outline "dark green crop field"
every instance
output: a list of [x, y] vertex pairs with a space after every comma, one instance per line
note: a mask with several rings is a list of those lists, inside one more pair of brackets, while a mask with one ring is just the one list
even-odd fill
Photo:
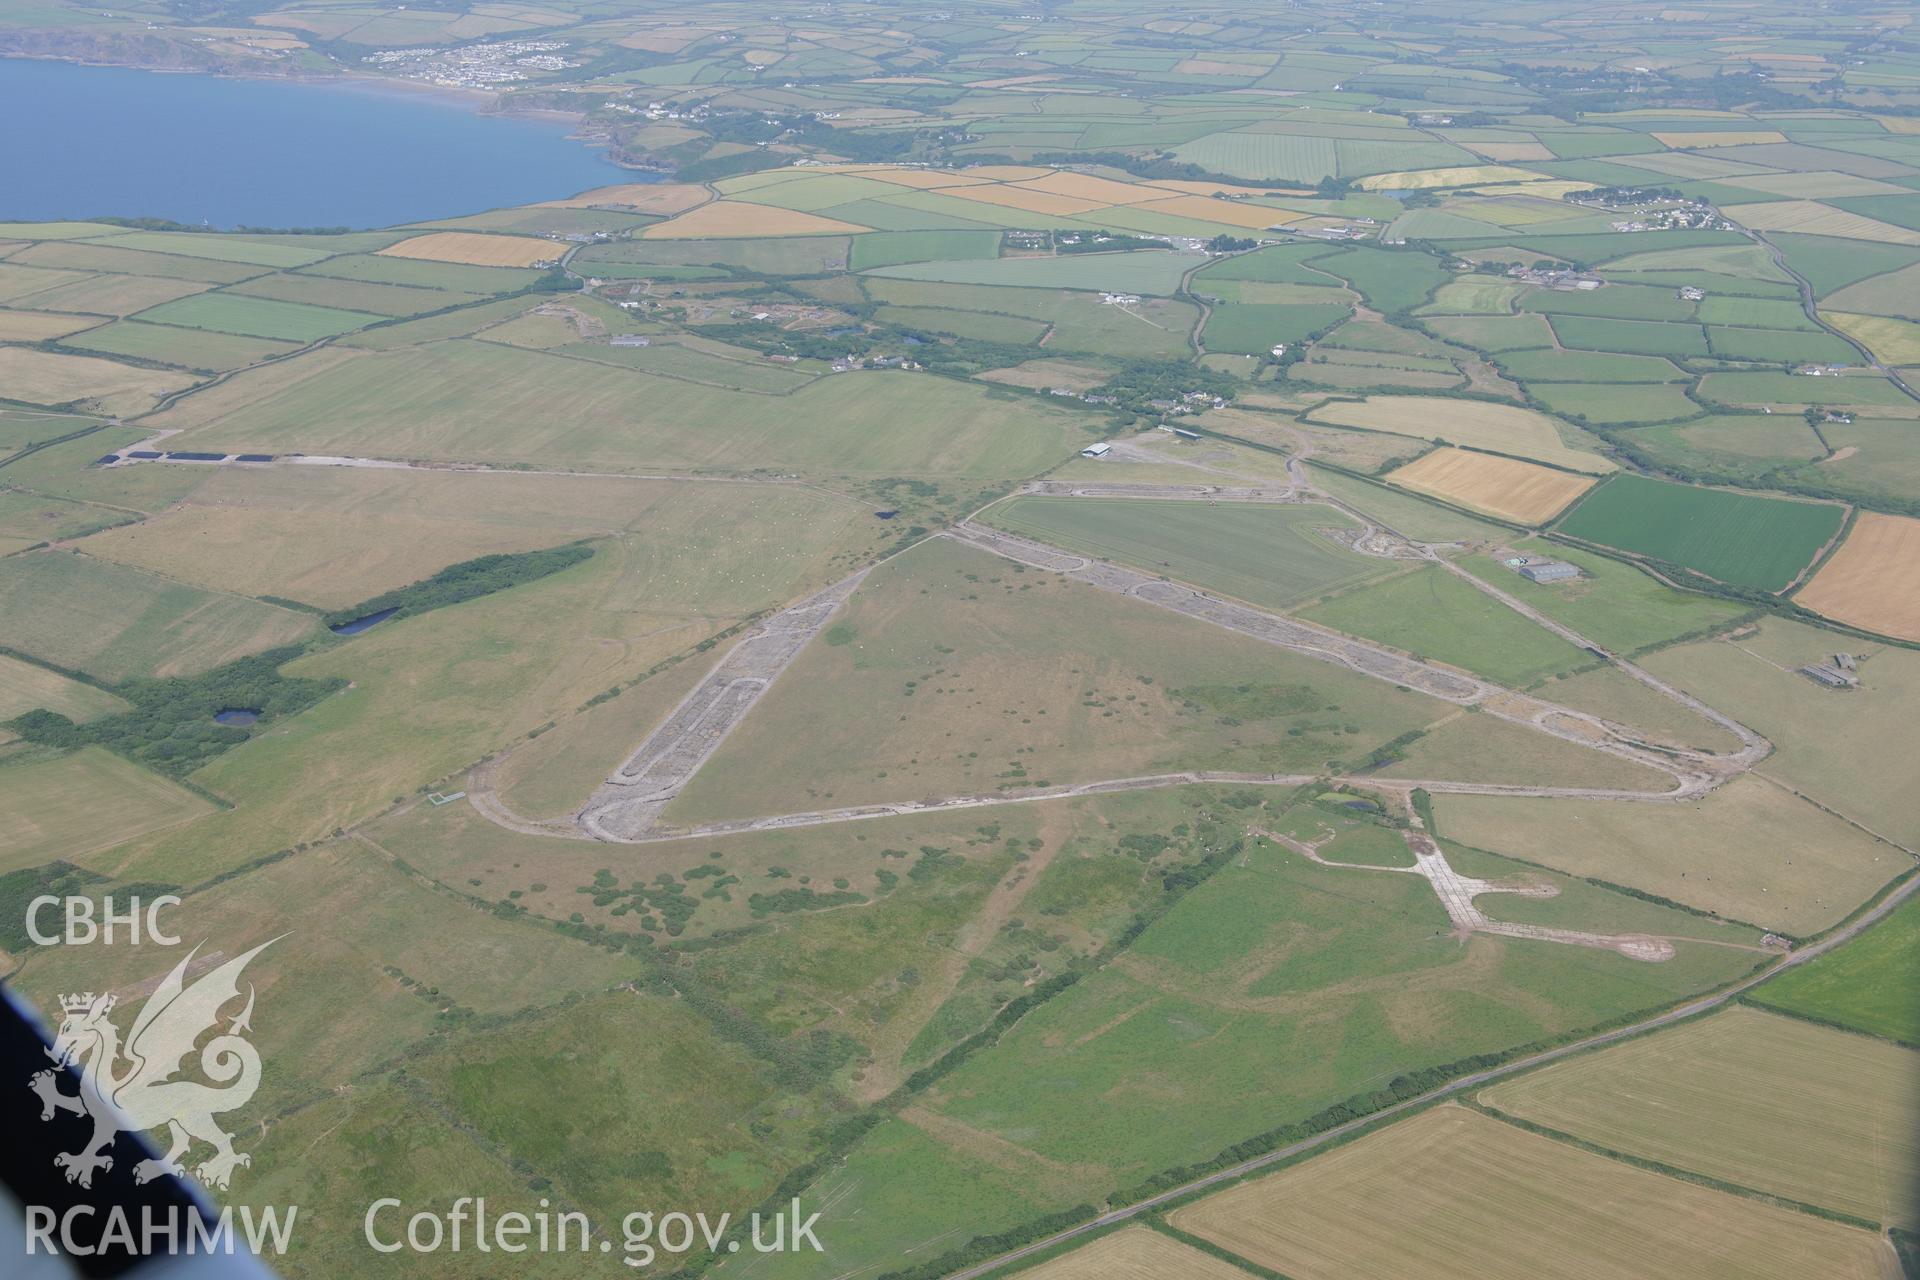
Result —
[[1618, 475], [1592, 492], [1558, 526], [1562, 532], [1597, 543], [1682, 566], [1730, 585], [1777, 591], [1789, 585], [1840, 528], [1845, 512], [1839, 505], [1794, 501], [1668, 483], [1631, 475]]

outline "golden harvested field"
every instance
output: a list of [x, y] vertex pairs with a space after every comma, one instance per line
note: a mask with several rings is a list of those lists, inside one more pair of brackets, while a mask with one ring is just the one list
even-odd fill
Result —
[[1444, 447], [1392, 472], [1385, 479], [1402, 487], [1442, 498], [1459, 505], [1529, 525], [1542, 524], [1556, 516], [1593, 484], [1595, 480], [1511, 459]]
[[1027, 212], [1065, 216], [1111, 207], [1109, 202], [1029, 190], [1018, 186], [1003, 184], [988, 184], [952, 190], [947, 193], [956, 198], [1012, 208]]
[[1911, 1189], [1920, 1183], [1920, 1051], [1736, 1004], [1706, 1019], [1547, 1067], [1481, 1093], [1480, 1100], [1495, 1108], [1615, 1150], [1789, 1198], [1884, 1223], [1913, 1226], [1920, 1217]]
[[1395, 433], [1425, 440], [1442, 439], [1449, 443], [1487, 449], [1594, 474], [1607, 474], [1618, 467], [1600, 455], [1568, 444], [1557, 424], [1547, 416], [1526, 408], [1436, 397], [1406, 396], [1375, 396], [1359, 402], [1330, 402], [1307, 415], [1309, 421]]
[[0, 654], [0, 721], [34, 709], [44, 708], [58, 712], [78, 722], [129, 709], [130, 705], [116, 695], [71, 679], [40, 666]]
[[1795, 595], [1795, 603], [1836, 620], [1902, 639], [1920, 641], [1920, 519], [1862, 511], [1839, 549], [1820, 567], [1810, 582]]
[[1651, 135], [1669, 148], [1678, 149], [1784, 143], [1788, 140], [1778, 131], [1707, 130], [1676, 132], [1657, 131]]
[[980, 380], [1038, 390], [1063, 387], [1082, 392], [1090, 390], [1108, 380], [1111, 373], [1096, 366], [1076, 364], [1070, 361], [1039, 359], [1002, 369], [987, 371], [976, 375]]
[[1529, 182], [1544, 176], [1525, 169], [1502, 165], [1485, 165], [1429, 169], [1376, 175], [1360, 179], [1357, 186], [1367, 190], [1396, 190], [1464, 187], [1495, 183]]
[[1729, 218], [1753, 230], [1798, 233], [1867, 240], [1904, 245], [1920, 245], [1920, 232], [1897, 226], [1807, 200], [1789, 200], [1731, 206], [1722, 210]]
[[599, 208], [612, 207], [644, 213], [663, 214], [679, 213], [712, 199], [711, 193], [698, 184], [662, 183], [658, 184], [622, 184], [593, 189], [567, 199], [543, 202], [538, 207], [565, 208]]
[[1149, 187], [1112, 180], [1091, 175], [1061, 171], [1052, 173], [1043, 178], [1018, 184], [1022, 189], [1077, 199], [1097, 201], [1106, 205], [1123, 205], [1164, 198], [1164, 193]]
[[1920, 325], [1906, 320], [1888, 317], [1840, 312], [1822, 312], [1822, 317], [1868, 347], [1880, 361], [1892, 366], [1906, 366], [1920, 364]]
[[0, 769], [0, 874], [58, 859], [81, 862], [83, 855], [210, 812], [213, 805], [165, 779], [95, 746], [68, 755]]
[[98, 317], [70, 315], [47, 312], [0, 310], [0, 342], [14, 342], [33, 343], [60, 337], [102, 323]]
[[[430, 575], [446, 565], [483, 555], [537, 549], [635, 526], [663, 538], [666, 513], [690, 501], [722, 504], [759, 491], [686, 482], [502, 473], [468, 473], [301, 466], [219, 470], [188, 500], [140, 524], [124, 526], [84, 540], [87, 555], [163, 572], [194, 584], [246, 595], [272, 595], [336, 609]], [[668, 548], [641, 537], [663, 559]], [[797, 491], [774, 489], [771, 496], [787, 498]]]
[[1145, 1226], [1129, 1227], [1029, 1270], [1015, 1273], [1023, 1280], [1247, 1280], [1248, 1273]]
[[188, 375], [133, 367], [101, 358], [51, 353], [24, 348], [0, 348], [0, 386], [8, 399], [48, 406], [79, 403], [109, 414], [127, 415], [146, 411], [164, 394], [191, 385], [196, 379]]
[[1207, 196], [1222, 194], [1240, 196], [1252, 195], [1263, 196], [1295, 196], [1313, 194], [1309, 189], [1278, 187], [1253, 188], [1228, 184], [1186, 180], [1147, 180], [1143, 185], [1184, 194]]
[[645, 239], [743, 238], [777, 236], [798, 236], [862, 232], [869, 228], [810, 213], [732, 200], [724, 200], [703, 205], [667, 221], [647, 227], [641, 234]]
[[1174, 216], [1221, 223], [1253, 229], [1261, 229], [1301, 221], [1304, 215], [1267, 206], [1195, 195], [1186, 195], [1139, 205], [1141, 209]]
[[1745, 776], [1685, 805], [1652, 805], [1615, 801], [1455, 795], [1434, 798], [1440, 830], [1447, 838], [1577, 875], [1634, 887], [1737, 920], [1805, 937], [1834, 925], [1912, 863], [1910, 858], [1795, 795], [1757, 777]]
[[970, 168], [968, 172], [973, 175], [994, 181], [1011, 183], [1037, 180], [1057, 171], [1046, 167], [1013, 165], [988, 165]]
[[1203, 58], [1188, 58], [1177, 64], [1172, 71], [1177, 75], [1201, 75], [1243, 77], [1257, 74], [1271, 67], [1273, 60], [1272, 55], [1268, 55], [1257, 63], [1242, 63]]
[[564, 250], [552, 242], [531, 237], [463, 232], [436, 232], [406, 239], [376, 252], [381, 256], [430, 260], [477, 266], [524, 267], [559, 258]]
[[1648, 1172], [1450, 1105], [1432, 1109], [1326, 1154], [1173, 1211], [1171, 1224], [1298, 1280], [1417, 1276], [1425, 1280], [1524, 1280], [1577, 1274], [1584, 1280], [1643, 1280], [1663, 1276], [1696, 1280], [1748, 1280], [1819, 1276], [1829, 1280], [1898, 1280], [1898, 1264], [1886, 1241], [1863, 1230]]

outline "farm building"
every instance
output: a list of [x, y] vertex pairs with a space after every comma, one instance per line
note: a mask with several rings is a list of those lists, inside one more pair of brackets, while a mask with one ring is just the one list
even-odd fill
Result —
[[1522, 565], [1518, 571], [1522, 576], [1535, 583], [1546, 583], [1570, 580], [1580, 576], [1580, 571], [1577, 566], [1566, 562], [1554, 561], [1540, 561]]
[[616, 347], [646, 347], [650, 345], [650, 338], [644, 335], [630, 334], [620, 334], [610, 338], [610, 345]]
[[1100, 442], [1088, 446], [1080, 451], [1082, 456], [1095, 459], [1103, 457], [1111, 451], [1111, 445], [1105, 442]]
[[1820, 684], [1833, 689], [1851, 689], [1857, 686], [1859, 680], [1856, 676], [1832, 666], [1810, 664], [1800, 667], [1800, 673]]

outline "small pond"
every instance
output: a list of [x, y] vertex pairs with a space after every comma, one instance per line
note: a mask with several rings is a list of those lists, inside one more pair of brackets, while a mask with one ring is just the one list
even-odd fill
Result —
[[329, 628], [333, 634], [345, 636], [357, 635], [395, 615], [399, 610], [395, 607], [369, 614]]
[[238, 708], [226, 708], [218, 711], [213, 717], [216, 723], [233, 726], [249, 726], [257, 722], [261, 713], [258, 709]]

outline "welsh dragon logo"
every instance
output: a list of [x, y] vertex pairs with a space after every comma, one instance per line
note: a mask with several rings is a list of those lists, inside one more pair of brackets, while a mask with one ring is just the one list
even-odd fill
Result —
[[193, 954], [180, 962], [145, 1001], [124, 1041], [109, 1017], [117, 998], [91, 992], [61, 997], [63, 1020], [47, 1056], [81, 1074], [77, 1094], [60, 1091], [61, 1075], [52, 1069], [35, 1073], [29, 1086], [41, 1097], [43, 1122], [63, 1111], [87, 1116], [94, 1122], [91, 1138], [78, 1150], [53, 1157], [69, 1181], [89, 1188], [94, 1171], [113, 1168], [109, 1151], [120, 1132], [168, 1128], [170, 1145], [163, 1156], [140, 1161], [133, 1173], [140, 1184], [164, 1173], [185, 1173], [181, 1159], [197, 1139], [214, 1149], [193, 1171], [204, 1184], [225, 1190], [236, 1167], [250, 1165], [250, 1156], [233, 1150], [232, 1137], [213, 1118], [244, 1106], [256, 1092], [262, 1069], [257, 1050], [241, 1033], [249, 1031], [255, 996], [249, 983], [244, 1008], [199, 1051], [200, 1072], [221, 1087], [175, 1078], [205, 1032], [217, 1029], [224, 1008], [239, 997], [241, 971], [271, 940], [221, 965], [189, 985], [184, 981]]

